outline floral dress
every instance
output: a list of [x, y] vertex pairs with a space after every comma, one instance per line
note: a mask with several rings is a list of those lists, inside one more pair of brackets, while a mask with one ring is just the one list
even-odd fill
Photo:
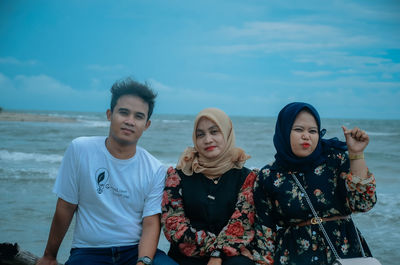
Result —
[[[350, 173], [350, 164], [346, 153], [335, 149], [331, 149], [325, 162], [307, 173], [301, 172], [290, 172], [278, 167], [274, 164], [268, 165], [261, 169], [255, 184], [254, 197], [257, 216], [256, 221], [257, 233], [263, 234], [265, 238], [264, 242], [258, 241], [258, 246], [260, 253], [274, 251], [274, 264], [332, 264], [335, 259], [334, 253], [327, 248], [328, 244], [319, 228], [318, 224], [313, 225], [295, 226], [314, 217], [309, 206], [291, 174], [296, 176], [306, 191], [319, 217], [347, 216], [355, 212], [365, 212], [371, 209], [376, 203], [375, 184], [375, 177], [368, 171], [368, 179], [363, 179]], [[349, 219], [331, 220], [322, 223], [336, 249], [340, 257], [344, 258], [357, 257], [361, 256], [360, 246], [353, 221]], [[365, 240], [360, 234], [361, 240], [367, 255], [371, 255]]]
[[254, 211], [253, 190], [254, 184], [258, 171], [251, 171], [247, 168], [237, 169], [232, 169], [222, 175], [217, 184], [207, 178], [202, 174], [195, 173], [191, 176], [186, 176], [181, 170], [176, 170], [172, 168], [168, 169], [162, 204], [162, 221], [166, 238], [171, 242], [169, 255], [178, 261], [189, 258], [204, 260], [206, 265], [212, 251], [218, 250], [227, 257], [240, 255], [240, 249], [247, 246], [254, 236]]

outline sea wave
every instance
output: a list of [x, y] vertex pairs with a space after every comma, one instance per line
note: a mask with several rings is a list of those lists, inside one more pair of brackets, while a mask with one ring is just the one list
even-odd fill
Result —
[[167, 120], [165, 119], [160, 121], [163, 123], [186, 123], [191, 122], [193, 121], [187, 120]]
[[109, 121], [100, 121], [90, 120], [86, 120], [78, 119], [78, 123], [79, 122], [83, 125], [87, 127], [93, 127], [100, 128], [109, 127], [110, 123]]
[[394, 133], [388, 132], [375, 132], [367, 131], [368, 135], [373, 136], [396, 136], [400, 135], [400, 133], [392, 132]]
[[11, 161], [22, 161], [29, 160], [39, 162], [45, 162], [58, 163], [62, 161], [63, 156], [54, 154], [48, 154], [32, 153], [16, 152], [12, 152], [2, 149], [4, 150], [0, 150], [0, 160]]
[[41, 169], [31, 169], [33, 168], [27, 169], [9, 169], [3, 172], [1, 172], [0, 176], [0, 180], [10, 180], [27, 181], [50, 180], [55, 180], [58, 173], [58, 167], [51, 167], [53, 168]]

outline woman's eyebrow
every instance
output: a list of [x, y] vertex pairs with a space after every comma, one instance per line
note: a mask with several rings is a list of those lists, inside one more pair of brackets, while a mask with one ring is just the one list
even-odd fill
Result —
[[219, 129], [219, 127], [215, 125], [212, 126], [208, 128], [209, 130], [214, 129]]

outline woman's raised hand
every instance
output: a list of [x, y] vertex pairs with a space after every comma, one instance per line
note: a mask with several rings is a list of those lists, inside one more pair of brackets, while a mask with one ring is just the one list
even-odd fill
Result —
[[350, 130], [348, 129], [344, 126], [342, 126], [343, 132], [346, 139], [346, 142], [348, 149], [349, 154], [358, 154], [362, 153], [368, 144], [369, 142], [369, 137], [367, 133], [359, 128], [358, 127], [354, 127], [354, 128]]

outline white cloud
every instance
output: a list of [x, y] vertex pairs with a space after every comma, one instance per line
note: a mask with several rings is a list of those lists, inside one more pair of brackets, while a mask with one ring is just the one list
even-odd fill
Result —
[[219, 44], [206, 47], [210, 51], [218, 53], [262, 52], [267, 53], [300, 50], [309, 50], [313, 51], [323, 49], [330, 49], [342, 47], [366, 47], [380, 41], [374, 36], [351, 33], [347, 32], [345, 28], [336, 27], [331, 25], [317, 24], [319, 23], [281, 22], [258, 21], [244, 23], [242, 27], [224, 27], [218, 31], [218, 35], [225, 37], [223, 43], [227, 39], [230, 44]]
[[213, 72], [202, 72], [204, 73], [200, 73], [200, 75], [205, 77], [208, 78], [216, 80], [231, 80], [235, 78], [232, 75], [223, 73]]
[[324, 25], [318, 25], [294, 23], [282, 22], [250, 22], [244, 23], [243, 28], [230, 27], [222, 28], [221, 33], [226, 36], [232, 38], [245, 38], [252, 37], [256, 39], [267, 40], [295, 40], [295, 41], [311, 39], [319, 37], [330, 38], [341, 35], [341, 31], [335, 27]]
[[0, 58], [0, 64], [8, 64], [22, 66], [30, 66], [38, 64], [36, 63], [38, 62], [34, 60], [22, 61], [17, 59], [13, 57], [2, 57], [4, 58]]
[[174, 90], [175, 89], [158, 81], [154, 79], [149, 79], [149, 82], [152, 88], [153, 88], [157, 91], [156, 92], [162, 91], [160, 92], [170, 92]]
[[5, 108], [12, 109], [30, 109], [53, 110], [65, 110], [88, 111], [100, 111], [105, 110], [109, 99], [109, 94], [108, 90], [78, 90], [55, 79], [46, 75], [34, 75], [30, 76], [24, 75], [20, 75], [10, 78], [0, 73], [0, 84], [2, 96], [0, 100], [0, 104]]
[[313, 63], [319, 66], [339, 68], [337, 73], [348, 74], [371, 74], [375, 73], [379, 75], [384, 74], [400, 74], [400, 63], [395, 63], [390, 59], [382, 57], [376, 56], [365, 56], [351, 55], [345, 52], [319, 52], [321, 53], [316, 53], [297, 56], [294, 60], [295, 62], [306, 63]]
[[346, 12], [353, 17], [353, 19], [357, 18], [358, 19], [373, 20], [381, 22], [394, 22], [399, 23], [400, 11], [399, 6], [397, 1], [391, 1], [387, 2], [383, 5], [376, 6], [376, 5], [369, 6], [364, 4], [360, 5], [361, 4], [354, 3], [347, 1], [343, 1], [345, 2], [341, 2], [338, 8]]
[[331, 75], [333, 73], [330, 71], [293, 71], [293, 74], [296, 75], [310, 78], [314, 78], [319, 77]]
[[95, 64], [91, 64], [87, 66], [87, 69], [90, 70], [100, 72], [109, 72], [120, 71], [125, 69], [125, 66], [121, 64], [111, 65], [103, 65]]

